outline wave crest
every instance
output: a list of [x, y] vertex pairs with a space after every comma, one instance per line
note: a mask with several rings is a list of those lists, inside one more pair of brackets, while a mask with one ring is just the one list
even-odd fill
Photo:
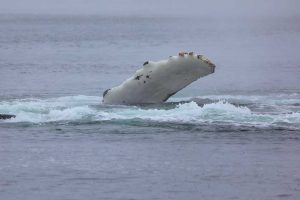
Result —
[[10, 102], [0, 102], [0, 113], [6, 113], [18, 115], [15, 119], [5, 120], [5, 122], [20, 122], [41, 123], [67, 121], [74, 122], [91, 122], [117, 120], [131, 120], [136, 119], [148, 121], [163, 122], [197, 124], [208, 124], [212, 123], [217, 124], [219, 123], [224, 124], [224, 123], [236, 125], [254, 125], [271, 126], [282, 123], [299, 125], [300, 121], [300, 112], [258, 112], [253, 110], [246, 106], [239, 106], [224, 100], [198, 105], [195, 101], [180, 103], [170, 108], [159, 105], [155, 108], [140, 107], [134, 106], [109, 106], [101, 105], [99, 97], [81, 95], [77, 96], [54, 98], [42, 100], [38, 99], [29, 99], [17, 100]]

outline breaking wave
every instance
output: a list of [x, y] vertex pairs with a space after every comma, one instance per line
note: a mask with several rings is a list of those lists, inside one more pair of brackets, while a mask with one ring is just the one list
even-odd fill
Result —
[[175, 102], [171, 103], [148, 106], [110, 106], [102, 105], [99, 97], [82, 95], [45, 99], [25, 99], [10, 101], [4, 101], [0, 102], [0, 113], [13, 114], [17, 117], [0, 123], [12, 123], [25, 122], [41, 124], [51, 122], [79, 122], [83, 123], [88, 122], [101, 122], [129, 120], [138, 120], [165, 123], [163, 122], [193, 124], [229, 124], [237, 126], [241, 125], [248, 126], [282, 126], [282, 125], [299, 129], [300, 119], [300, 98], [295, 93], [294, 98], [279, 97], [249, 96], [207, 96], [200, 98], [193, 99], [190, 101], [182, 101], [182, 99], [178, 102], [174, 99]]

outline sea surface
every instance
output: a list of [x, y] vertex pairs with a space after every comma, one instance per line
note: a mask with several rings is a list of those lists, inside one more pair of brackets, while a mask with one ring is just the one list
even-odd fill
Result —
[[[0, 113], [15, 114], [16, 118], [0, 121], [0, 200], [85, 199], [189, 199], [230, 200], [259, 199], [300, 199], [300, 17], [247, 17], [233, 18], [193, 17], [92, 16], [0, 15]], [[102, 105], [102, 91], [119, 84], [134, 73], [147, 60], [162, 60], [183, 50], [203, 54], [217, 65], [215, 73], [196, 81], [163, 104], [128, 106]]]

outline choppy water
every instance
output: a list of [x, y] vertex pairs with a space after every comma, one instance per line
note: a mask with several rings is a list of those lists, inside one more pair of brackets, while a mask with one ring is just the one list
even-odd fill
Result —
[[[195, 19], [137, 17], [23, 16], [0, 15], [0, 68], [1, 72], [0, 97], [0, 113], [15, 114], [16, 118], [0, 122], [0, 196], [4, 199], [299, 199], [300, 195], [300, 63], [300, 27], [299, 18], [263, 18], [221, 19], [203, 18]], [[103, 91], [121, 82], [130, 75], [147, 59], [158, 60], [177, 53], [181, 49], [193, 50], [206, 55], [217, 65], [216, 73], [195, 82], [164, 104], [128, 106], [108, 106], [101, 103]]]
[[14, 126], [19, 124], [46, 125], [49, 123], [70, 125], [74, 124], [81, 125], [79, 124], [101, 123], [103, 124], [108, 123], [125, 124], [129, 123], [133, 126], [143, 124], [149, 128], [153, 127], [166, 126], [171, 128], [175, 128], [181, 125], [183, 130], [193, 127], [205, 127], [205, 130], [214, 130], [219, 126], [226, 126], [243, 129], [273, 129], [300, 130], [300, 95], [296, 94], [284, 95], [275, 95], [262, 96], [230, 95], [215, 95], [190, 98], [173, 98], [167, 103], [163, 104], [132, 106], [120, 106], [102, 105], [97, 96], [82, 96], [84, 95], [44, 99], [21, 99], [10, 101], [3, 101], [0, 105], [0, 113], [14, 114], [18, 117], [3, 121], [2, 124], [10, 125]]

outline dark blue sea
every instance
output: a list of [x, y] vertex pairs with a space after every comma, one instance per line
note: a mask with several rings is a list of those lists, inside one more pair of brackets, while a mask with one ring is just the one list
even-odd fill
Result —
[[[33, 200], [102, 199], [109, 200], [170, 199], [249, 200], [300, 199], [300, 17], [232, 17], [216, 18], [210, 17], [108, 16], [0, 15], [0, 113], [17, 115], [14, 119], [0, 121], [0, 200], [24, 199]], [[147, 60], [157, 61], [176, 54], [180, 51], [192, 51], [207, 56], [216, 66], [215, 73], [196, 81], [163, 104], [130, 106], [111, 106], [102, 104], [102, 92], [121, 83], [135, 72]]]

